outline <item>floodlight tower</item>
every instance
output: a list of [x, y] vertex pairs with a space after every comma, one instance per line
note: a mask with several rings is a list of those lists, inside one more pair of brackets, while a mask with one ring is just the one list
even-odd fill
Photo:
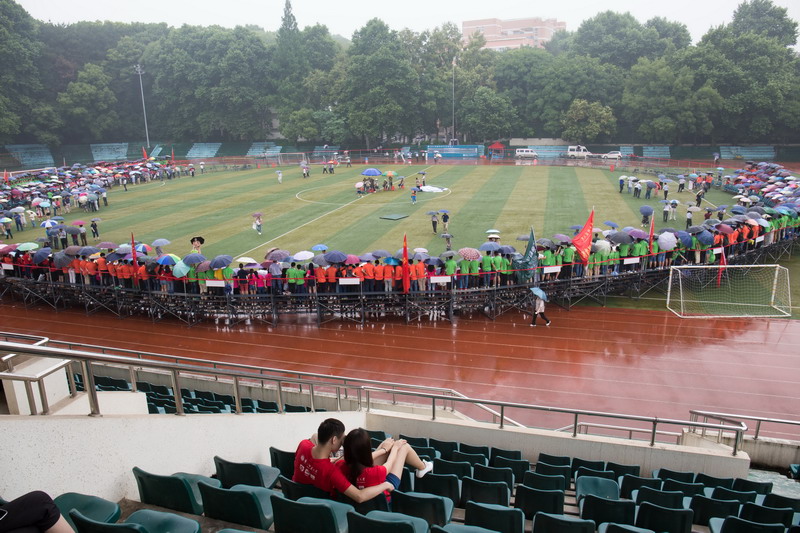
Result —
[[148, 150], [150, 147], [149, 134], [147, 122], [147, 117], [145, 103], [144, 94], [143, 89], [142, 76], [145, 72], [141, 65], [137, 63], [134, 68], [135, 73], [139, 75], [140, 87], [142, 101], [144, 120], [146, 139]]

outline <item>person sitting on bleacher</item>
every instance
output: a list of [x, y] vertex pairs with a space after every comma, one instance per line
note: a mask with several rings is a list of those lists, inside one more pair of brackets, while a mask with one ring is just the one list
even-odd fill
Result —
[[345, 428], [343, 423], [336, 419], [328, 418], [321, 423], [316, 434], [310, 439], [303, 440], [298, 446], [295, 456], [294, 471], [292, 480], [298, 483], [309, 484], [333, 495], [338, 492], [359, 503], [369, 500], [385, 491], [391, 491], [395, 489], [395, 485], [387, 481], [371, 487], [359, 489], [349, 482], [342, 472], [335, 464], [340, 458], [331, 458], [341, 448], [344, 437]]
[[35, 528], [44, 533], [74, 533], [70, 525], [61, 514], [53, 500], [45, 493], [41, 491], [33, 491], [6, 503], [0, 503], [0, 533], [4, 533], [16, 530]]

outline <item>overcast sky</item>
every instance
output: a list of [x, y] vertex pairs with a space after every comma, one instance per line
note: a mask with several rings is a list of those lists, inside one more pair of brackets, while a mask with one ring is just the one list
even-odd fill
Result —
[[[292, 7], [300, 28], [318, 23], [325, 24], [331, 32], [348, 38], [371, 18], [380, 18], [394, 29], [409, 28], [417, 32], [451, 22], [461, 27], [461, 21], [485, 18], [505, 19], [534, 17], [553, 18], [567, 22], [567, 30], [576, 30], [582, 21], [602, 11], [630, 12], [642, 22], [657, 15], [686, 24], [695, 42], [711, 27], [729, 22], [740, 0], [672, 0], [661, 2], [641, 0], [563, 0], [558, 2], [537, 0], [458, 1], [448, 0], [406, 0], [399, 2], [352, 0], [293, 0]], [[34, 18], [55, 23], [70, 23], [86, 20], [108, 20], [126, 22], [166, 22], [174, 27], [184, 24], [205, 26], [215, 24], [230, 27], [247, 24], [254, 24], [273, 31], [280, 26], [285, 0], [17, 0]], [[774, 0], [775, 4], [789, 9], [789, 17], [800, 21], [800, 0]]]

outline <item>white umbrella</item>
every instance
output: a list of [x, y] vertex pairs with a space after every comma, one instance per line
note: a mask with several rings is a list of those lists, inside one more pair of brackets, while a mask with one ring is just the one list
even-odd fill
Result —
[[419, 248], [415, 248], [412, 250], [416, 253], [428, 253], [428, 249], [420, 247]]
[[303, 261], [311, 259], [314, 257], [314, 253], [310, 251], [300, 251], [293, 255], [294, 260], [299, 261]]
[[674, 249], [677, 244], [677, 236], [670, 232], [665, 232], [658, 236], [657, 241], [658, 245], [661, 250], [670, 250]]
[[488, 234], [496, 233], [500, 233], [500, 231], [496, 229], [490, 229], [485, 232]]
[[235, 260], [234, 262], [238, 263], [247, 264], [257, 264], [260, 263], [256, 260], [252, 258], [245, 256], [244, 256]]
[[610, 241], [604, 240], [599, 240], [592, 244], [594, 244], [598, 250], [598, 251], [602, 250], [603, 251], [610, 251], [611, 245]]

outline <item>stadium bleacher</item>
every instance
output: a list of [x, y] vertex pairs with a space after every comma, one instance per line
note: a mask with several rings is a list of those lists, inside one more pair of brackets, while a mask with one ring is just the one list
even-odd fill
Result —
[[197, 159], [210, 158], [216, 156], [217, 153], [222, 145], [222, 143], [194, 143], [187, 153], [186, 156], [187, 159]]
[[720, 146], [719, 151], [721, 159], [725, 160], [736, 159], [740, 159], [758, 161], [774, 160], [776, 156], [776, 151], [774, 146]]
[[434, 152], [438, 152], [445, 159], [476, 158], [485, 154], [485, 145], [431, 145], [427, 147], [428, 158], [431, 158]]
[[526, 148], [534, 149], [538, 155], [540, 159], [555, 159], [564, 157], [568, 149], [567, 145], [531, 145]]
[[6, 150], [26, 168], [35, 168], [51, 166], [55, 166], [54, 158], [50, 150], [46, 145], [40, 144], [17, 144], [15, 145], [5, 145]]
[[629, 157], [633, 155], [635, 155], [634, 147], [632, 146], [620, 146], [619, 150], [623, 157]]
[[665, 145], [661, 145], [657, 146], [643, 146], [643, 157], [648, 158], [652, 158], [669, 159], [671, 156], [670, 151], [670, 147]]
[[267, 151], [268, 143], [264, 142], [253, 142], [250, 146], [245, 156], [254, 157], [263, 156], [266, 151]]
[[128, 143], [102, 143], [100, 144], [91, 144], [90, 147], [94, 161], [118, 161], [125, 160], [127, 156], [129, 145]]
[[164, 148], [162, 144], [156, 144], [151, 150], [148, 155], [151, 157], [159, 157]]

